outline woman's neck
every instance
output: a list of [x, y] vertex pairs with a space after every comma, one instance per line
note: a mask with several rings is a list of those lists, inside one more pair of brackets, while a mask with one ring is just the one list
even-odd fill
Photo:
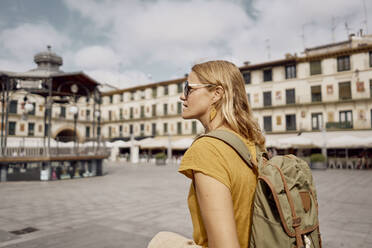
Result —
[[202, 122], [203, 125], [205, 129], [205, 133], [207, 133], [211, 131], [215, 130], [222, 127], [229, 129], [227, 124], [223, 121], [221, 116], [218, 114], [212, 121], [208, 121], [205, 123]]

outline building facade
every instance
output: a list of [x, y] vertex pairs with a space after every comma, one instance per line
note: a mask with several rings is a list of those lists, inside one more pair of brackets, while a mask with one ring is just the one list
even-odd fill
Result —
[[[244, 79], [248, 99], [253, 109], [255, 117], [267, 136], [287, 135], [291, 133], [316, 133], [326, 128], [327, 132], [338, 131], [372, 131], [372, 36], [350, 36], [347, 41], [306, 49], [301, 56], [287, 54], [284, 59], [258, 64], [246, 64], [240, 68]], [[200, 123], [194, 120], [185, 120], [181, 119], [182, 105], [180, 99], [186, 77], [177, 79], [102, 93], [102, 101], [98, 109], [93, 109], [93, 99], [80, 98], [75, 105], [78, 109], [78, 115], [76, 129], [74, 127], [74, 115], [70, 110], [73, 104], [69, 103], [54, 105], [52, 115], [52, 137], [72, 136], [75, 130], [80, 142], [86, 141], [100, 134], [103, 140], [113, 141], [119, 139], [127, 140], [133, 137], [139, 140], [148, 137], [171, 137], [175, 139], [187, 137], [194, 137], [204, 131]], [[29, 96], [26, 102], [23, 94], [13, 96], [9, 110], [9, 137], [44, 137], [45, 129], [43, 122], [45, 115], [45, 102], [36, 96]], [[27, 101], [34, 103], [33, 111], [26, 113], [24, 107]], [[91, 120], [98, 117], [102, 127], [93, 126]]]
[[[84, 141], [98, 134], [93, 132], [93, 126], [97, 127], [97, 115], [99, 115], [99, 104], [94, 104], [94, 99], [101, 96], [94, 97], [100, 94], [98, 90], [92, 90], [98, 83], [82, 72], [71, 72], [67, 73], [59, 70], [63, 62], [61, 57], [51, 51], [51, 49], [48, 45], [48, 50], [34, 55], [34, 61], [37, 65], [37, 68], [24, 72], [16, 72], [0, 71], [0, 76], [10, 79], [17, 86], [8, 93], [1, 88], [0, 114], [2, 113], [1, 123], [8, 123], [6, 136], [9, 138], [8, 146], [20, 146], [20, 141], [29, 140], [35, 140], [34, 144], [38, 146], [43, 146], [43, 138], [48, 135], [48, 125], [49, 110], [51, 113], [51, 130], [50, 136], [54, 139], [65, 141], [75, 141], [75, 136], [77, 141]], [[55, 83], [51, 90], [54, 95], [48, 98], [41, 92], [43, 87], [47, 87], [47, 79]], [[65, 93], [75, 87], [76, 93], [67, 94]], [[2, 129], [1, 136], [5, 135]], [[90, 96], [88, 101], [86, 95]], [[97, 95], [92, 93], [97, 91]], [[4, 87], [5, 83], [0, 85]], [[81, 96], [83, 92], [84, 97]], [[6, 103], [8, 100], [8, 107]]]
[[[322, 131], [324, 126], [328, 131], [339, 130], [372, 130], [372, 36], [359, 37], [351, 36], [348, 41], [306, 49], [302, 56], [292, 55], [286, 55], [285, 59], [258, 64], [247, 64], [240, 68], [246, 84], [247, 97], [253, 109], [255, 116], [261, 127], [267, 135]], [[181, 119], [182, 104], [180, 98], [186, 78], [173, 80], [120, 90], [103, 93], [102, 116], [102, 135], [107, 139], [127, 139], [132, 135], [138, 138], [153, 136], [194, 136], [204, 131], [199, 122]]]

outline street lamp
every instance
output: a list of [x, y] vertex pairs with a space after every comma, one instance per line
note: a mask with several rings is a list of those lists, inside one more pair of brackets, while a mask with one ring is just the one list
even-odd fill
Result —
[[34, 109], [34, 105], [28, 101], [28, 99], [27, 94], [23, 99], [22, 107], [23, 109], [23, 113], [22, 118], [23, 120], [27, 120], [27, 114], [30, 114]]
[[[101, 97], [100, 93], [96, 88], [93, 93], [94, 100], [93, 111], [93, 136], [96, 136], [95, 141], [96, 139], [97, 144], [97, 148], [95, 149], [98, 149], [100, 145], [100, 135], [101, 129], [100, 131], [101, 112], [100, 106], [101, 102]], [[97, 103], [98, 105], [98, 110], [96, 107]], [[97, 123], [97, 128], [96, 126]]]
[[[94, 113], [96, 118], [97, 118], [97, 125], [96, 135], [97, 149], [99, 148], [100, 144], [100, 136], [101, 132], [100, 128], [101, 128], [100, 126], [101, 114], [100, 110], [96, 110]], [[96, 127], [93, 127], [94, 130]], [[94, 120], [94, 124], [95, 122], [96, 120]]]
[[74, 117], [74, 148], [76, 154], [77, 150], [76, 152], [77, 145], [77, 133], [76, 129], [77, 123], [78, 112], [79, 110], [77, 106], [76, 107], [77, 98], [76, 93], [78, 92], [79, 88], [76, 84], [72, 84], [70, 87], [70, 89], [73, 94], [74, 103], [75, 105], [70, 107], [70, 113], [72, 113]]
[[71, 106], [69, 110], [72, 115], [73, 113], [74, 121], [74, 127], [73, 131], [74, 139], [74, 148], [76, 154], [76, 147], [77, 137], [77, 133], [76, 129], [77, 123], [78, 107], [76, 106]]
[[69, 110], [71, 114], [73, 114], [74, 115], [78, 113], [78, 107], [76, 106], [71, 106]]
[[31, 113], [34, 109], [34, 105], [32, 103], [28, 102], [27, 102], [24, 107], [25, 108], [25, 112], [27, 113]]
[[[32, 113], [32, 112], [34, 109], [34, 105], [28, 101], [28, 99], [27, 95], [22, 99], [24, 100], [23, 105], [24, 113], [23, 111], [22, 118], [23, 120], [27, 120], [28, 118], [28, 114]], [[24, 149], [25, 145], [25, 137], [23, 134], [22, 139], [22, 146]]]
[[322, 123], [321, 129], [323, 142], [322, 147], [322, 153], [325, 158], [326, 164], [328, 164], [327, 146], [327, 134], [326, 125], [325, 127], [323, 120]]

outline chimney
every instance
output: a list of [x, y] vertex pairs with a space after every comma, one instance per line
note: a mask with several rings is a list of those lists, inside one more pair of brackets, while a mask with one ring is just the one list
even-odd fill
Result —
[[293, 57], [290, 53], [286, 53], [285, 55], [285, 59], [289, 59]]
[[243, 62], [244, 66], [246, 66], [250, 65], [250, 61], [245, 61]]

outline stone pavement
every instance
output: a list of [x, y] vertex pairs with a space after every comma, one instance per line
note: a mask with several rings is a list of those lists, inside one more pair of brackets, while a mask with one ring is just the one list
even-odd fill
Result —
[[[105, 164], [106, 175], [102, 177], [46, 182], [12, 182], [0, 183], [0, 248], [65, 247], [89, 248], [116, 247], [140, 248], [145, 247], [153, 235], [162, 230], [173, 231], [191, 238], [192, 228], [187, 206], [187, 196], [190, 181], [178, 173], [175, 165], [162, 166], [146, 165], [114, 164]], [[325, 248], [348, 247], [368, 248], [372, 247], [372, 183], [372, 171], [355, 171], [330, 170], [313, 172], [317, 185], [320, 208], [320, 226]], [[28, 227], [35, 227], [38, 231], [20, 235], [11, 234], [10, 231], [19, 230]]]

